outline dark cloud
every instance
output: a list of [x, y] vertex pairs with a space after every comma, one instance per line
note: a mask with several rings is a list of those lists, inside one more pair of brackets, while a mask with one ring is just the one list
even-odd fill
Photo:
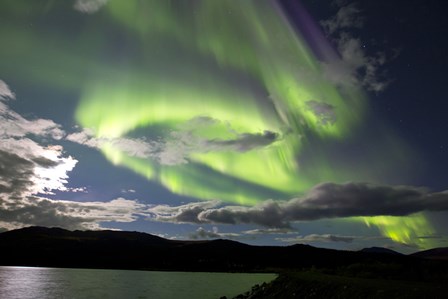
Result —
[[[95, 218], [88, 219], [65, 213], [67, 208], [61, 203], [44, 199], [33, 198], [31, 197], [26, 199], [21, 199], [7, 205], [0, 209], [1, 212], [0, 221], [19, 226], [37, 225], [40, 226], [54, 226], [72, 229], [81, 229], [86, 227], [86, 223], [95, 221]], [[3, 202], [2, 198], [0, 198], [0, 202]]]
[[217, 209], [209, 209], [199, 214], [198, 219], [202, 222], [220, 223], [227, 224], [252, 223], [267, 227], [278, 227], [289, 228], [290, 226], [289, 222], [285, 218], [285, 211], [281, 204], [281, 203], [270, 200], [253, 207], [236, 207], [228, 206]]
[[211, 150], [234, 150], [242, 152], [248, 151], [260, 147], [264, 147], [269, 145], [278, 140], [280, 134], [266, 130], [262, 133], [253, 134], [247, 133], [238, 135], [237, 139], [223, 140], [216, 139], [214, 140], [210, 140], [206, 142], [206, 149]]
[[51, 160], [44, 157], [35, 157], [30, 159], [38, 165], [45, 168], [50, 168], [55, 167], [61, 163], [58, 161]]
[[102, 227], [100, 223], [113, 221], [118, 222], [130, 222], [134, 221], [140, 216], [146, 216], [145, 210], [146, 206], [133, 200], [128, 200], [120, 198], [107, 202], [76, 202], [56, 200], [33, 196], [23, 197], [7, 197], [0, 194], [0, 227], [5, 227], [9, 229], [32, 225], [47, 226], [55, 226], [70, 229], [98, 229]]
[[164, 205], [160, 205], [150, 208], [149, 211], [152, 217], [149, 219], [158, 221], [180, 223], [203, 223], [198, 218], [199, 214], [209, 209], [217, 207], [220, 203], [217, 201], [207, 201], [203, 202], [194, 202], [179, 206], [173, 207], [168, 206]]
[[189, 234], [189, 238], [194, 240], [209, 239], [223, 239], [221, 238], [230, 239], [240, 239], [244, 238], [241, 234], [235, 233], [220, 233], [217, 227], [213, 227], [212, 230], [207, 230], [201, 227], [200, 227], [194, 232]]
[[423, 211], [448, 211], [448, 191], [430, 193], [427, 189], [409, 186], [386, 186], [363, 183], [348, 183], [342, 184], [324, 183], [316, 186], [304, 197], [292, 199], [288, 201], [267, 201], [252, 207], [232, 206], [217, 207], [217, 203], [205, 202], [199, 209], [196, 202], [191, 208], [188, 204], [180, 207], [169, 207], [170, 211], [166, 210], [165, 214], [159, 214], [155, 208], [149, 210], [154, 215], [153, 219], [161, 221], [178, 222], [180, 218], [185, 223], [257, 224], [265, 227], [278, 228], [289, 228], [292, 221], [309, 221], [327, 218], [337, 218], [363, 216], [404, 216]]
[[30, 190], [34, 183], [32, 179], [34, 175], [34, 170], [35, 164], [28, 160], [18, 156], [18, 155], [0, 150], [0, 193], [7, 193], [12, 196], [18, 196]]

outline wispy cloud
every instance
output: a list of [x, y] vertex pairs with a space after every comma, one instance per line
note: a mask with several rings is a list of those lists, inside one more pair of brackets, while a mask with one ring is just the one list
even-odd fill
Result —
[[0, 138], [12, 137], [13, 138], [19, 138], [24, 137], [28, 135], [33, 135], [43, 137], [50, 137], [54, 139], [60, 139], [64, 136], [65, 132], [60, 128], [62, 127], [51, 120], [45, 119], [35, 119], [29, 120], [24, 118], [20, 115], [12, 110], [4, 103], [0, 101]]
[[344, 29], [357, 28], [361, 28], [365, 20], [360, 15], [361, 11], [355, 3], [353, 3], [340, 7], [339, 11], [334, 16], [327, 20], [322, 21], [321, 24], [323, 26], [327, 33], [331, 34], [335, 33], [339, 30]]
[[[234, 138], [222, 139], [217, 138], [211, 139], [202, 138], [195, 134], [195, 129], [199, 126], [213, 125], [217, 121], [206, 118], [200, 118], [201, 122], [195, 118], [186, 124], [184, 129], [180, 129], [170, 132], [167, 137], [150, 140], [143, 138], [134, 138], [122, 137], [116, 138], [100, 137], [96, 137], [93, 130], [85, 129], [80, 132], [71, 133], [66, 136], [67, 140], [93, 148], [100, 149], [106, 147], [110, 147], [132, 157], [147, 158], [161, 165], [178, 165], [188, 163], [191, 155], [195, 153], [216, 152], [226, 151], [245, 152], [255, 149], [266, 147], [277, 141], [281, 138], [279, 133], [269, 131], [265, 131], [258, 133], [241, 133], [233, 132], [230, 127], [228, 131], [233, 133]], [[324, 122], [332, 121], [329, 109], [322, 104], [317, 107], [312, 107]]]
[[15, 95], [10, 89], [8, 85], [2, 80], [0, 80], [0, 100], [2, 100], [15, 99]]
[[298, 236], [287, 238], [277, 238], [275, 239], [282, 242], [291, 243], [303, 243], [324, 242], [336, 242], [351, 243], [358, 237], [352, 236], [335, 235], [331, 234], [309, 234], [311, 235], [302, 236]]
[[296, 230], [295, 230], [291, 228], [261, 228], [259, 229], [254, 229], [250, 230], [242, 231], [242, 234], [251, 235], [276, 235], [289, 234], [293, 234], [297, 233]]
[[83, 13], [92, 14], [96, 12], [103, 6], [107, 4], [108, 0], [76, 0], [74, 4], [74, 9], [79, 11]]
[[67, 140], [93, 148], [100, 149], [106, 146], [110, 146], [121, 152], [125, 153], [130, 156], [134, 157], [143, 158], [148, 158], [152, 157], [159, 146], [157, 142], [150, 142], [142, 138], [128, 138], [124, 137], [118, 138], [111, 138], [95, 137], [93, 131], [89, 129], [85, 129], [82, 131], [69, 134], [66, 137]]
[[360, 38], [355, 37], [350, 30], [354, 28], [362, 28], [364, 20], [361, 16], [361, 11], [355, 3], [341, 7], [335, 16], [327, 20], [322, 21], [321, 24], [327, 33], [335, 42], [341, 59], [335, 59], [323, 63], [324, 74], [327, 79], [338, 85], [345, 86], [362, 86], [368, 90], [376, 92], [380, 92], [386, 88], [391, 81], [386, 78], [382, 72], [382, 67], [387, 61], [386, 56], [384, 52], [378, 52], [370, 54], [367, 53], [368, 47], [362, 42]]
[[312, 111], [319, 120], [320, 125], [326, 125], [330, 124], [331, 125], [335, 123], [337, 119], [336, 118], [335, 108], [334, 106], [327, 103], [313, 100], [311, 100], [306, 102], [308, 109]]

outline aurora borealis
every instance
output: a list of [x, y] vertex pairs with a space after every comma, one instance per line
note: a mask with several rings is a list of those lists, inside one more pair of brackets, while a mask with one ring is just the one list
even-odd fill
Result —
[[[114, 163], [126, 166], [150, 179], [155, 179], [173, 192], [205, 199], [217, 199], [249, 205], [263, 200], [263, 193], [293, 195], [306, 190], [321, 180], [331, 180], [336, 177], [326, 165], [319, 166], [328, 169], [328, 177], [318, 177], [318, 181], [310, 181], [307, 175], [301, 173], [297, 158], [308, 133], [327, 138], [336, 137], [343, 138], [362, 116], [363, 96], [357, 89], [348, 87], [338, 90], [325, 76], [313, 54], [299, 34], [293, 31], [275, 3], [245, 3], [235, 9], [233, 1], [196, 3], [190, 10], [181, 9], [183, 4], [158, 1], [158, 11], [162, 17], [149, 20], [136, 26], [134, 16], [140, 8], [132, 2], [110, 2], [111, 13], [120, 12], [120, 21], [137, 33], [144, 32], [143, 37], [138, 37], [136, 43], [157, 44], [157, 49], [148, 48], [144, 56], [139, 59], [141, 65], [130, 73], [108, 76], [105, 80], [96, 78], [86, 90], [76, 111], [76, 118], [82, 127], [92, 129], [95, 138], [112, 139], [125, 137], [136, 129], [157, 127], [160, 146], [152, 146], [149, 155], [157, 155], [157, 151], [169, 151], [170, 143], [178, 147], [178, 157], [151, 159], [138, 160], [116, 147], [113, 142], [106, 142], [100, 147], [106, 157]], [[248, 81], [244, 86], [235, 77]]]
[[[220, 230], [243, 239], [252, 234], [243, 232], [266, 229], [266, 239], [254, 242], [279, 242], [282, 233], [297, 234], [347, 235], [360, 234], [361, 242], [381, 242], [423, 248], [438, 246], [446, 242], [444, 226], [430, 213], [444, 213], [448, 204], [443, 185], [428, 186], [428, 181], [420, 178], [418, 162], [425, 155], [380, 113], [375, 98], [387, 93], [394, 80], [382, 78], [382, 69], [399, 54], [381, 49], [369, 52], [361, 36], [362, 10], [354, 2], [332, 7], [333, 12], [322, 21], [313, 16], [317, 6], [309, 1], [214, 1], [112, 0], [54, 1], [6, 0], [1, 3], [0, 33], [5, 46], [0, 47], [1, 151], [24, 170], [13, 172], [6, 169], [7, 163], [0, 164], [1, 209], [0, 226], [6, 229], [29, 225], [59, 225], [68, 228], [111, 228], [141, 230], [171, 237], [188, 238], [188, 231]], [[324, 231], [324, 221], [331, 221], [331, 231]], [[45, 178], [56, 183], [41, 183]]]

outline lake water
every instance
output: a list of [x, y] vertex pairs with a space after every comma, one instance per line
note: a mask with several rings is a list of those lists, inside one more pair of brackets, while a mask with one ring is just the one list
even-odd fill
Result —
[[68, 298], [72, 299], [81, 298], [149, 298], [154, 299], [163, 298], [193, 298], [197, 299], [218, 298], [225, 295], [230, 298], [251, 289], [253, 285], [271, 281], [275, 278], [276, 274], [223, 273], [138, 271], [125, 270], [71, 269], [28, 267], [0, 267], [0, 298], [4, 299], [53, 298]]

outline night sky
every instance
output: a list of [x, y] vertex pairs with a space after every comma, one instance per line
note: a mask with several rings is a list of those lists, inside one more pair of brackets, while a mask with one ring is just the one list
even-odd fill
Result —
[[447, 4], [442, 0], [398, 1], [291, 0], [287, 1], [121, 0], [2, 0], [0, 9], [0, 231], [35, 225], [71, 229], [112, 229], [141, 231], [175, 239], [203, 239], [228, 238], [251, 244], [283, 245], [303, 243], [324, 247], [354, 250], [372, 246], [382, 246], [405, 252], [448, 245], [448, 157], [447, 118], [448, 20], [445, 15]]

